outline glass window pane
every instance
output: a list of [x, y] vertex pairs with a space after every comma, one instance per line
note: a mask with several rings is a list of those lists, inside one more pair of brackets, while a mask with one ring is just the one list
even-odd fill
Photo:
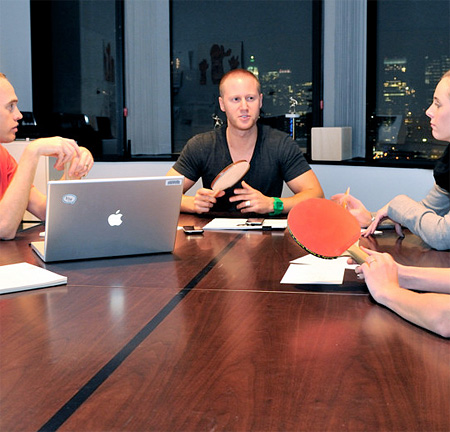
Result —
[[[450, 69], [450, 2], [446, 0], [381, 0], [376, 3], [377, 13], [368, 16], [376, 29], [376, 57], [375, 72], [370, 68], [371, 46], [368, 51], [369, 64], [368, 71], [369, 100], [373, 105], [368, 126], [369, 153], [373, 153], [373, 159], [381, 161], [399, 160], [433, 161], [441, 155], [447, 143], [438, 142], [432, 137], [429, 120], [424, 113], [432, 101], [435, 86], [444, 72]], [[371, 87], [376, 89], [372, 94]]]
[[123, 153], [123, 129], [122, 38], [120, 25], [122, 12], [119, 4], [114, 0], [72, 0], [62, 1], [32, 0], [30, 4], [33, 66], [33, 108], [41, 135], [59, 135], [76, 139], [79, 144], [90, 149], [96, 159], [111, 155], [119, 155]]
[[[306, 0], [243, 1], [223, 0], [198, 1], [194, 0], [172, 0], [172, 104], [174, 152], [179, 152], [189, 138], [198, 133], [211, 130], [217, 122], [224, 121], [225, 117], [218, 105], [218, 83], [225, 72], [238, 67], [252, 70], [259, 77], [264, 97], [260, 120], [286, 132], [295, 132], [295, 138], [304, 149], [310, 132], [312, 108], [312, 1]], [[295, 111], [296, 117], [286, 115]]]

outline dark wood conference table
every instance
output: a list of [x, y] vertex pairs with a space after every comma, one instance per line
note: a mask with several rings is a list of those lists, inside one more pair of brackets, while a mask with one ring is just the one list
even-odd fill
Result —
[[[31, 250], [28, 243], [38, 239], [42, 226], [18, 234], [16, 241], [0, 242], [0, 265], [26, 261], [68, 276], [68, 285], [0, 296], [0, 431], [342, 431], [450, 431], [450, 341], [415, 326], [373, 302], [365, 286], [351, 270], [346, 270], [344, 285], [287, 285], [279, 283], [291, 260], [305, 254], [285, 232], [221, 231], [188, 236], [179, 230], [173, 254], [165, 254], [44, 264]], [[410, 233], [400, 242], [391, 230], [380, 236], [360, 243], [392, 254], [405, 265], [450, 267], [450, 253], [431, 250]], [[181, 214], [179, 225], [205, 224], [208, 220]]]

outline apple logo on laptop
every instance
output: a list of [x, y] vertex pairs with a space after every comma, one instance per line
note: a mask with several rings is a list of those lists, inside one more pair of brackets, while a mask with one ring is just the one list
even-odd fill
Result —
[[119, 226], [121, 225], [123, 221], [122, 220], [123, 214], [120, 213], [120, 210], [117, 210], [116, 213], [111, 214], [108, 218], [108, 222], [110, 226]]

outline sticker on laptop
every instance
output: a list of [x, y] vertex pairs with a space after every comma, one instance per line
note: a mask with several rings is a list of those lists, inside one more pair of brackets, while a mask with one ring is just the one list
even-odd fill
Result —
[[182, 185], [182, 179], [168, 179], [170, 180], [166, 180], [166, 186], [181, 185]]
[[73, 205], [75, 204], [77, 200], [77, 196], [74, 194], [64, 194], [62, 198], [62, 202], [65, 204]]

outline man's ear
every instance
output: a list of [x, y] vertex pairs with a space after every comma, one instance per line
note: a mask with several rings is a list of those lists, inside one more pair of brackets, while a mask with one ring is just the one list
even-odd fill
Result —
[[219, 96], [218, 101], [219, 99], [219, 104], [221, 111], [225, 112], [225, 109], [222, 97]]
[[261, 110], [262, 106], [263, 98], [263, 94], [261, 92], [260, 97], [259, 107]]

